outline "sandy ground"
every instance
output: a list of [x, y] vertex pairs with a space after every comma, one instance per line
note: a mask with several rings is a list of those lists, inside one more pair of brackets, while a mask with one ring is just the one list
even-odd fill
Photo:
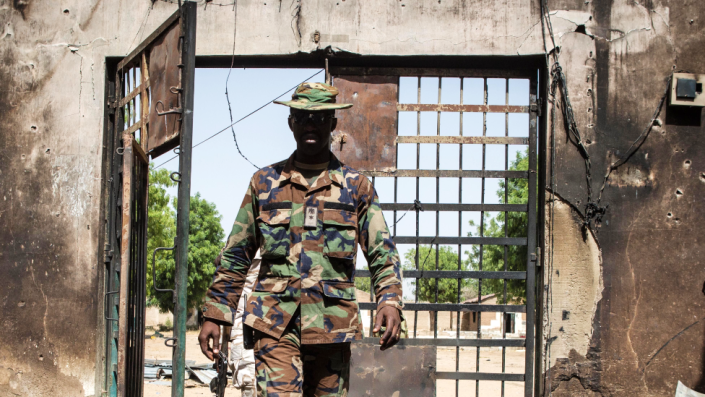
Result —
[[[458, 397], [467, 397], [476, 396], [476, 383], [480, 384], [478, 396], [488, 397], [501, 396], [501, 382], [491, 381], [459, 381], [459, 392]], [[502, 350], [498, 348], [481, 348], [480, 353], [480, 359], [479, 372], [502, 373]], [[164, 346], [163, 338], [145, 340], [145, 358], [158, 359], [171, 359], [171, 349]], [[456, 371], [456, 348], [437, 348], [437, 371]], [[510, 373], [524, 373], [524, 351], [507, 348], [505, 358], [505, 372]], [[186, 359], [194, 361], [199, 364], [208, 362], [206, 358], [201, 354], [197, 339], [198, 331], [188, 331], [187, 338]], [[475, 372], [477, 360], [477, 348], [461, 348], [460, 353], [459, 370], [463, 372]], [[145, 382], [144, 397], [168, 397], [172, 394], [170, 386], [154, 384], [149, 382]], [[187, 381], [184, 395], [188, 397], [203, 396], [212, 396], [207, 386], [197, 384], [193, 381]], [[437, 380], [437, 397], [455, 396], [456, 380]], [[518, 397], [523, 395], [523, 382], [505, 382], [505, 397]], [[241, 397], [239, 390], [229, 387], [226, 393], [227, 397]], [[163, 332], [165, 337], [171, 337], [171, 332]], [[153, 333], [149, 330], [148, 335]]]

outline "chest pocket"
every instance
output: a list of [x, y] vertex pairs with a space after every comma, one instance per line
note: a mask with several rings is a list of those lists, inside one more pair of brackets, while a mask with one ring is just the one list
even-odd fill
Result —
[[282, 203], [272, 203], [264, 205], [261, 210], [260, 215], [257, 219], [257, 223], [262, 235], [263, 240], [260, 249], [262, 258], [271, 259], [283, 258], [288, 256], [291, 242], [290, 234], [289, 230], [292, 204], [291, 202], [284, 202]]
[[331, 258], [352, 260], [356, 251], [357, 231], [357, 213], [354, 205], [332, 202], [325, 202], [323, 212], [323, 230], [325, 243], [324, 247], [323, 254]]

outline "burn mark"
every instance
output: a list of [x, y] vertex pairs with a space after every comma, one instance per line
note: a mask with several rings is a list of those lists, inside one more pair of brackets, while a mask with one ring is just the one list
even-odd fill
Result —
[[26, 16], [25, 12], [27, 9], [29, 5], [29, 0], [13, 0], [13, 5], [14, 9], [18, 11], [21, 15], [24, 21], [25, 19], [26, 21]]

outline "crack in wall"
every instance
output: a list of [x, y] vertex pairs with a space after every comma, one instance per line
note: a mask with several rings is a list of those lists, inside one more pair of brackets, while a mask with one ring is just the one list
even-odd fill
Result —
[[[291, 27], [299, 48], [302, 44], [302, 35], [300, 25], [301, 16], [302, 0], [292, 0], [292, 5], [289, 7], [294, 6], [291, 16], [292, 15]], [[294, 7], [295, 2], [296, 4]]]
[[48, 340], [48, 336], [47, 319], [49, 306], [48, 299], [41, 286], [37, 283], [35, 278], [33, 266], [29, 267], [31, 273], [32, 279], [35, 285], [40, 291], [45, 301], [45, 309], [43, 318], [44, 340]]

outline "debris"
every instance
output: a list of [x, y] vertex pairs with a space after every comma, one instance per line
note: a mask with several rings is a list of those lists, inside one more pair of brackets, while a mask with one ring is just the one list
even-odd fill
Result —
[[682, 382], [678, 381], [678, 382], [676, 390], [675, 397], [705, 397], [705, 394], [700, 393], [692, 390], [685, 386]]

